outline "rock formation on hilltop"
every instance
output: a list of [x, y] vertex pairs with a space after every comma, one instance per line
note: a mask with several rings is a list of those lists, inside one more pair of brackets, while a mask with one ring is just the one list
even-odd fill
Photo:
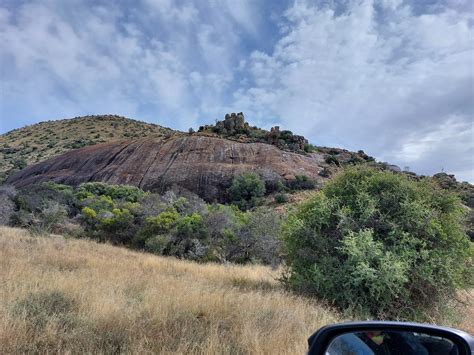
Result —
[[244, 114], [242, 112], [226, 114], [224, 120], [217, 121], [215, 125], [206, 125], [200, 127], [198, 133], [213, 133], [217, 135], [231, 139], [236, 139], [242, 142], [256, 142], [272, 144], [283, 150], [301, 153], [309, 152], [313, 148], [305, 137], [293, 134], [289, 129], [281, 131], [279, 126], [272, 127], [270, 131], [265, 130], [257, 127], [252, 127], [245, 120]]

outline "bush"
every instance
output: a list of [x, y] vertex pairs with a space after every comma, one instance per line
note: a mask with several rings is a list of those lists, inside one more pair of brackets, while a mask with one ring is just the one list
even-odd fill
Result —
[[254, 211], [247, 213], [246, 220], [236, 234], [232, 244], [233, 257], [229, 260], [240, 263], [256, 262], [275, 266], [281, 262], [281, 242], [280, 237], [281, 233], [282, 217], [271, 210], [263, 208], [259, 208]]
[[287, 181], [287, 185], [289, 189], [294, 191], [299, 190], [304, 190], [315, 189], [316, 187], [316, 183], [305, 175], [297, 175], [294, 180], [291, 180]]
[[170, 242], [170, 236], [168, 235], [157, 235], [146, 240], [145, 243], [145, 250], [152, 253], [159, 255], [163, 255]]
[[51, 203], [57, 203], [65, 207], [69, 215], [75, 214], [75, 204], [76, 202], [72, 192], [72, 188], [68, 186], [48, 182], [37, 185], [31, 185], [20, 190], [14, 199], [16, 206], [18, 210], [22, 209], [28, 212], [40, 213], [46, 204]]
[[248, 172], [240, 175], [234, 178], [231, 186], [228, 191], [230, 196], [231, 201], [244, 210], [254, 207], [257, 204], [260, 197], [264, 196], [266, 191], [265, 184], [261, 177], [257, 173]]
[[328, 167], [324, 167], [318, 174], [319, 176], [327, 178], [331, 176], [333, 173], [333, 171]]
[[280, 193], [275, 196], [275, 202], [282, 204], [280, 203], [285, 203], [289, 201], [288, 196], [286, 194]]
[[62, 229], [61, 226], [67, 219], [67, 210], [65, 206], [58, 203], [54, 201], [50, 201], [45, 203], [38, 217], [39, 222], [34, 224], [30, 226], [30, 231], [34, 234], [39, 234], [60, 233]]
[[15, 211], [15, 206], [14, 199], [17, 193], [15, 188], [13, 186], [5, 185], [0, 187], [0, 225], [7, 225], [11, 222], [11, 218]]
[[144, 191], [137, 187], [129, 185], [110, 185], [105, 183], [99, 182], [88, 182], [80, 185], [76, 193], [77, 198], [84, 199], [95, 196], [107, 196], [114, 200], [122, 200], [130, 202], [136, 202], [148, 194]]
[[201, 215], [194, 213], [192, 215], [186, 216], [180, 219], [177, 224], [177, 234], [182, 238], [191, 238], [195, 237], [198, 238], [202, 238], [206, 235], [204, 228], [203, 219]]
[[180, 215], [175, 211], [170, 209], [161, 213], [157, 216], [153, 217], [147, 217], [145, 225], [145, 233], [150, 236], [156, 234], [166, 233], [170, 231], [175, 225]]
[[330, 165], [333, 165], [340, 166], [340, 164], [339, 160], [336, 156], [332, 155], [329, 155], [325, 160], [326, 163]]
[[317, 148], [313, 145], [309, 143], [305, 143], [304, 146], [304, 151], [307, 153], [311, 153], [315, 151], [316, 149]]
[[25, 158], [21, 157], [14, 159], [12, 163], [13, 163], [13, 168], [17, 170], [19, 170], [23, 169], [27, 166], [27, 162]]
[[438, 188], [428, 181], [416, 182], [390, 172], [381, 172], [365, 167], [348, 169], [325, 186], [319, 194], [302, 205], [289, 218], [285, 228], [284, 238], [288, 253], [289, 272], [284, 281], [294, 289], [312, 294], [327, 300], [341, 309], [352, 311], [357, 315], [384, 318], [423, 320], [438, 316], [440, 310], [454, 299], [457, 289], [472, 286], [472, 263], [473, 249], [463, 229], [463, 210], [457, 197]]

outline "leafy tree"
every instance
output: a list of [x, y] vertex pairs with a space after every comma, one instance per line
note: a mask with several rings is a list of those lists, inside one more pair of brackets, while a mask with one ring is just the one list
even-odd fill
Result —
[[166, 233], [170, 231], [176, 224], [180, 215], [173, 209], [169, 209], [168, 211], [165, 211], [154, 217], [146, 217], [145, 232], [148, 236], [153, 236], [151, 235]]
[[429, 180], [418, 182], [410, 180], [403, 175], [378, 171], [365, 167], [354, 167], [347, 170], [325, 186], [320, 193], [300, 206], [289, 218], [285, 226], [284, 240], [287, 248], [289, 271], [285, 281], [291, 288], [318, 296], [331, 302], [340, 308], [351, 311], [360, 316], [426, 320], [440, 315], [440, 309], [448, 306], [459, 288], [472, 287], [472, 264], [473, 248], [465, 233], [462, 223], [464, 212], [457, 197], [439, 188]]
[[[169, 208], [155, 216], [149, 216], [145, 217], [145, 220], [137, 234], [134, 236], [133, 241], [134, 246], [140, 248], [145, 247], [149, 239], [153, 238], [158, 235], [168, 235], [175, 226], [180, 216], [174, 208]], [[146, 247], [147, 251], [153, 249], [152, 252], [157, 253], [158, 249], [163, 250], [165, 248]]]
[[232, 202], [244, 210], [254, 207], [258, 203], [258, 199], [264, 195], [266, 191], [265, 184], [261, 177], [257, 174], [252, 172], [247, 172], [249, 173], [244, 173], [234, 178], [231, 186], [228, 191]]

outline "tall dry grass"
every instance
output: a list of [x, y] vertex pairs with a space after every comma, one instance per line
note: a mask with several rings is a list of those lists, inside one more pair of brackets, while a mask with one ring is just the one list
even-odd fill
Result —
[[227, 353], [248, 353], [263, 354], [305, 353], [306, 339], [313, 331], [326, 324], [337, 321], [337, 315], [315, 302], [286, 293], [275, 280], [276, 272], [262, 266], [231, 266], [196, 263], [154, 256], [84, 240], [71, 240], [60, 237], [32, 238], [23, 230], [0, 227], [0, 353], [48, 352], [53, 353]]

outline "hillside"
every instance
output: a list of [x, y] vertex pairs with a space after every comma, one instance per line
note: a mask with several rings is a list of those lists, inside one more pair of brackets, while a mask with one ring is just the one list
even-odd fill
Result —
[[71, 150], [100, 143], [122, 140], [127, 140], [145, 137], [159, 138], [171, 134], [173, 130], [161, 126], [114, 115], [95, 115], [52, 121], [47, 121], [13, 130], [0, 136], [0, 181], [12, 169], [18, 170], [35, 163], [43, 161]]
[[316, 302], [286, 293], [276, 281], [277, 272], [262, 266], [237, 266], [196, 263], [154, 256], [84, 240], [66, 239], [58, 236], [45, 238], [32, 238], [24, 230], [0, 227], [0, 296], [0, 353], [171, 353], [295, 354], [306, 352], [306, 337], [321, 326], [338, 321], [336, 315]]
[[179, 185], [197, 194], [208, 201], [223, 201], [226, 194], [226, 190], [232, 182], [233, 177], [248, 171], [255, 171], [269, 184], [279, 181], [292, 180], [298, 175], [304, 175], [314, 180], [323, 180], [319, 175], [325, 157], [317, 153], [306, 155], [283, 151], [272, 145], [261, 143], [241, 143], [221, 138], [193, 135], [191, 136], [179, 136], [164, 140], [145, 139], [123, 142], [101, 144], [76, 150], [27, 168], [11, 176], [7, 181], [17, 187], [21, 187], [45, 181], [51, 181], [73, 185], [91, 181], [99, 181], [115, 184], [130, 184], [146, 190], [163, 193], [173, 185]]
[[[320, 183], [331, 176], [341, 165], [361, 163], [374, 160], [362, 151], [356, 153], [334, 148], [314, 147], [303, 137], [274, 127], [269, 131], [249, 126], [242, 113], [226, 115], [224, 121], [217, 121], [215, 125], [200, 127], [199, 132], [191, 131], [187, 134], [163, 129], [157, 125], [154, 132], [141, 127], [132, 132], [125, 124], [131, 125], [130, 120], [122, 119], [126, 131], [123, 134], [128, 140], [116, 140], [120, 137], [116, 134], [113, 142], [93, 141], [82, 142], [88, 147], [80, 147], [64, 144], [65, 148], [80, 148], [59, 155], [59, 150], [48, 150], [51, 159], [27, 167], [19, 172], [11, 171], [7, 182], [19, 187], [45, 181], [52, 181], [74, 185], [91, 181], [100, 181], [115, 184], [131, 184], [150, 191], [163, 192], [173, 185], [179, 185], [199, 195], [208, 201], [226, 201], [226, 191], [235, 176], [245, 172], [253, 171], [258, 173], [270, 187], [280, 183], [286, 183], [301, 177]], [[24, 149], [25, 142], [18, 138], [14, 154], [10, 145], [3, 149], [11, 155], [9, 163], [16, 153], [33, 161], [39, 157], [30, 149]], [[102, 124], [108, 120], [96, 119], [92, 122], [84, 118], [68, 121], [69, 126], [73, 124], [91, 129], [96, 121]], [[16, 138], [15, 131], [5, 135], [11, 140]], [[38, 136], [44, 128], [37, 127], [37, 133], [33, 136]], [[72, 132], [72, 127], [65, 132]], [[87, 131], [90, 137], [92, 132]]]
[[[156, 125], [112, 115], [78, 117], [74, 119], [44, 122], [12, 131], [0, 136], [0, 184], [10, 175], [8, 182], [20, 186], [51, 180], [62, 183], [75, 184], [90, 181], [101, 181], [117, 184], [131, 184], [148, 190], [163, 192], [172, 185], [179, 185], [198, 194], [209, 201], [226, 201], [225, 193], [235, 175], [243, 172], [254, 171], [260, 174], [271, 188], [277, 181], [288, 182], [299, 176], [312, 179], [318, 186], [332, 176], [343, 166], [367, 163], [378, 168], [401, 172], [399, 167], [385, 163], [375, 162], [374, 158], [361, 151], [351, 152], [345, 149], [313, 146], [302, 136], [296, 135], [289, 131], [274, 127], [269, 131], [249, 125], [242, 113], [233, 113], [212, 125], [200, 126], [197, 132], [182, 133]], [[474, 219], [473, 206], [474, 186], [468, 183], [457, 182], [454, 176], [441, 173], [434, 176], [442, 187], [458, 194], [469, 209], [468, 234], [474, 239]], [[423, 178], [413, 173], [403, 172], [415, 179]]]

